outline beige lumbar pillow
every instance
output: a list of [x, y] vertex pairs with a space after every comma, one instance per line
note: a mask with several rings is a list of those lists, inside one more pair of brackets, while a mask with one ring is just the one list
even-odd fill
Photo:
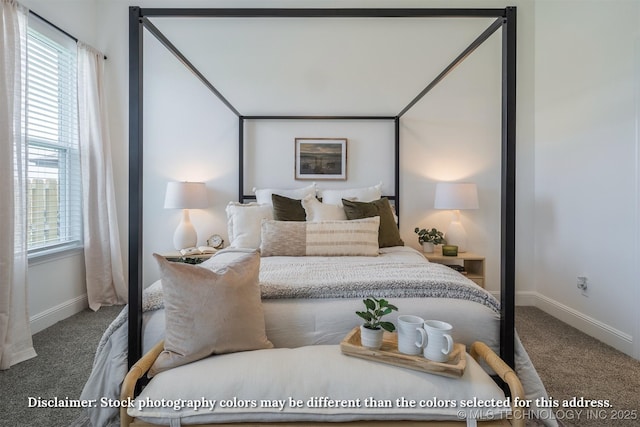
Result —
[[380, 216], [351, 221], [347, 220], [331, 220], [316, 222], [302, 222], [263, 220], [261, 234], [261, 253], [262, 257], [275, 256], [375, 256], [379, 255], [378, 234]]
[[170, 262], [158, 254], [153, 254], [160, 267], [165, 306], [166, 328], [164, 350], [158, 357], [148, 373], [150, 377], [168, 369], [195, 361], [211, 355], [249, 350], [272, 348], [273, 344], [268, 339], [265, 332], [265, 323], [258, 279], [259, 275], [260, 255], [254, 252], [241, 257], [216, 271], [199, 266]]

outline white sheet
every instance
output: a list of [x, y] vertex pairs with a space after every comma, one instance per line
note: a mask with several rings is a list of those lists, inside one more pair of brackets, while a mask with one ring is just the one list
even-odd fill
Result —
[[[362, 305], [361, 298], [276, 299], [263, 300], [267, 335], [276, 347], [297, 347], [321, 344], [338, 344], [348, 332], [361, 322], [354, 312]], [[499, 313], [488, 306], [469, 301], [446, 298], [388, 298], [400, 309], [388, 318], [394, 322], [399, 314], [413, 314], [428, 319], [445, 320], [454, 326], [453, 339], [468, 346], [473, 342], [479, 340], [484, 342], [495, 351], [499, 352]], [[127, 347], [126, 321], [110, 337], [104, 351], [97, 354], [93, 371], [82, 393], [82, 399], [96, 399], [119, 396], [120, 384], [126, 373]], [[541, 381], [520, 341], [516, 335], [516, 370], [524, 386], [527, 399], [534, 399], [548, 395]], [[337, 265], [347, 262], [363, 263], [373, 261], [383, 263], [393, 259], [394, 262], [429, 263], [423, 256], [411, 248], [402, 247], [382, 249], [383, 257], [344, 257], [336, 263], [326, 258], [318, 258], [318, 262], [324, 263], [328, 269], [335, 269]], [[164, 336], [164, 310], [146, 311], [143, 316], [143, 352], [147, 351]], [[96, 408], [89, 413], [94, 427], [110, 425], [118, 418], [117, 408]], [[211, 268], [225, 263], [225, 257], [233, 257], [231, 251], [222, 251], [202, 265]], [[283, 257], [261, 258], [262, 263], [295, 264], [296, 260]], [[544, 410], [540, 417], [549, 425], [556, 425], [549, 412]], [[464, 278], [472, 288], [481, 289], [471, 281]], [[156, 282], [150, 289], [160, 289], [160, 283]], [[315, 257], [304, 257], [306, 262]]]

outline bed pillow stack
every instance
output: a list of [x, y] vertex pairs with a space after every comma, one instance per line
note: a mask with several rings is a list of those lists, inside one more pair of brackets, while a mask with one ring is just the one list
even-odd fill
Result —
[[[232, 202], [227, 206], [228, 228], [231, 247], [261, 249], [263, 257], [267, 254], [282, 254], [284, 248], [274, 240], [299, 239], [303, 234], [307, 242], [308, 231], [317, 228], [325, 228], [324, 233], [332, 233], [330, 239], [337, 243], [342, 237], [338, 234], [351, 228], [357, 229], [362, 226], [352, 221], [361, 219], [379, 217], [378, 239], [378, 248], [404, 245], [397, 226], [397, 218], [388, 199], [381, 196], [382, 183], [373, 186], [347, 189], [326, 189], [320, 192], [322, 200], [316, 199], [316, 188], [314, 184], [298, 189], [254, 189], [257, 202], [245, 204]], [[309, 255], [305, 245], [305, 251], [298, 245], [295, 250], [290, 248], [285, 251], [298, 253], [300, 255]], [[311, 223], [322, 223], [321, 227], [307, 226]], [[353, 241], [351, 236], [347, 236], [345, 241]], [[345, 255], [359, 251], [346, 251]], [[332, 251], [327, 250], [325, 255], [329, 256]], [[275, 225], [272, 220], [283, 222]], [[265, 242], [265, 232], [269, 241]], [[340, 248], [332, 252], [341, 252]], [[297, 222], [303, 225], [291, 224]], [[331, 246], [329, 240], [326, 245]]]
[[265, 323], [258, 279], [259, 275], [260, 257], [256, 251], [242, 256], [217, 271], [202, 267], [187, 264], [170, 262], [160, 255], [153, 254], [161, 269], [161, 278], [164, 296], [166, 323], [164, 350], [158, 357], [149, 371], [149, 377], [171, 368], [186, 364], [212, 355], [249, 350], [272, 348], [273, 344], [268, 340], [265, 330]]

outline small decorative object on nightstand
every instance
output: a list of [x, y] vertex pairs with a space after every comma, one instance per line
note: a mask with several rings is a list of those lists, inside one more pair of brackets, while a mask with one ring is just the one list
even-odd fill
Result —
[[205, 246], [186, 248], [179, 251], [171, 252], [166, 253], [162, 254], [168, 261], [185, 263], [192, 264], [198, 264], [210, 258], [217, 252], [216, 248]]
[[443, 233], [435, 228], [427, 229], [421, 229], [417, 227], [413, 230], [418, 235], [418, 239], [419, 243], [423, 245], [423, 251], [429, 253], [434, 252], [434, 247], [445, 242]]
[[174, 252], [168, 252], [160, 255], [166, 258], [167, 261], [176, 262], [182, 262], [186, 264], [199, 264], [202, 262], [207, 260], [213, 256], [213, 253], [202, 253], [200, 252], [196, 253], [192, 253], [182, 254], [181, 251], [176, 251]]
[[452, 256], [454, 257], [458, 255], [458, 246], [454, 245], [443, 245], [442, 248], [442, 252], [443, 256]]
[[210, 239], [207, 239], [207, 245], [216, 249], [220, 249], [223, 247], [224, 241], [221, 236], [217, 234], [213, 234], [213, 235], [208, 238]]
[[430, 262], [433, 262], [447, 265], [463, 274], [468, 278], [483, 288], [485, 287], [485, 257], [471, 252], [458, 253], [456, 256], [447, 256], [437, 252], [435, 253], [422, 253]]

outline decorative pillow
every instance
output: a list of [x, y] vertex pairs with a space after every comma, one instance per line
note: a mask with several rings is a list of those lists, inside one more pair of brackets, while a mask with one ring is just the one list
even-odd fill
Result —
[[382, 183], [375, 186], [360, 188], [332, 190], [323, 190], [321, 194], [323, 203], [342, 206], [342, 199], [364, 202], [370, 202], [381, 198], [381, 191]]
[[307, 196], [301, 202], [302, 205], [306, 214], [306, 220], [312, 222], [316, 222], [330, 220], [346, 220], [347, 218], [343, 208], [339, 206], [320, 202], [317, 198]]
[[306, 213], [300, 200], [290, 198], [276, 194], [272, 194], [273, 210], [273, 219], [281, 221], [306, 221]]
[[382, 198], [368, 203], [352, 201], [343, 199], [344, 210], [348, 219], [353, 220], [376, 216], [380, 216], [379, 243], [379, 247], [404, 246], [404, 243], [400, 236], [398, 228], [389, 202], [387, 198]]
[[268, 339], [265, 332], [265, 322], [259, 284], [259, 273], [260, 257], [256, 251], [239, 258], [217, 271], [188, 264], [170, 262], [158, 254], [153, 254], [161, 270], [161, 279], [164, 297], [166, 323], [164, 349], [150, 369], [149, 377], [165, 370], [201, 359], [211, 355], [249, 350], [272, 348], [273, 344]]
[[255, 203], [244, 204], [236, 202], [231, 202], [226, 206], [228, 233], [231, 247], [236, 247], [256, 249], [260, 247], [260, 239], [261, 221], [264, 219], [273, 219], [272, 204], [267, 205]]
[[262, 233], [261, 256], [377, 256], [379, 251], [378, 242], [379, 217], [350, 221], [294, 222], [267, 220], [262, 222]]
[[315, 197], [316, 193], [316, 186], [315, 182], [308, 186], [296, 189], [271, 189], [273, 188], [258, 189], [254, 188], [253, 190], [256, 196], [256, 203], [272, 205], [272, 194], [276, 194], [294, 199], [300, 200], [310, 195]]

